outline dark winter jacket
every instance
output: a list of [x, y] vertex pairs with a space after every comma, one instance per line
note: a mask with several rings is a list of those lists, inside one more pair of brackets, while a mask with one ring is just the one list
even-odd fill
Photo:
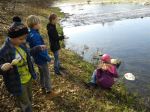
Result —
[[64, 36], [59, 36], [56, 28], [56, 25], [50, 24], [50, 22], [47, 26], [47, 28], [49, 39], [51, 51], [54, 52], [60, 49], [60, 45], [59, 41], [64, 39]]
[[[3, 77], [4, 82], [8, 91], [12, 94], [16, 96], [17, 96], [21, 95], [22, 91], [21, 85], [20, 74], [19, 74], [17, 66], [13, 66], [13, 68], [8, 71], [5, 71], [5, 72], [1, 70], [2, 65], [5, 63], [11, 63], [14, 58], [15, 60], [16, 51], [15, 47], [12, 45], [9, 38], [7, 38], [5, 42], [1, 48], [0, 51], [0, 75], [4, 76]], [[33, 55], [36, 55], [36, 51], [37, 53], [40, 49], [40, 47], [37, 47], [33, 48], [30, 52], [28, 48], [24, 45], [20, 45], [20, 46], [27, 54], [27, 63], [29, 68], [29, 72], [31, 73], [33, 79], [36, 79], [36, 74], [34, 70], [33, 65], [31, 61], [30, 53]]]

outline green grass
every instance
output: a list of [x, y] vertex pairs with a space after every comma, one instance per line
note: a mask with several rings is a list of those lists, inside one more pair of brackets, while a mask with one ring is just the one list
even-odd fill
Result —
[[[33, 83], [33, 108], [35, 112], [41, 112], [39, 111], [50, 112], [113, 112], [148, 112], [148, 109], [145, 107], [143, 99], [138, 97], [136, 94], [130, 94], [126, 89], [123, 83], [116, 83], [113, 87], [111, 91], [91, 88], [92, 89], [87, 89], [85, 85], [90, 79], [92, 73], [95, 68], [92, 64], [85, 61], [82, 58], [72, 51], [64, 49], [62, 49], [60, 53], [60, 57], [62, 64], [66, 69], [64, 77], [58, 77], [54, 75], [53, 69], [53, 65], [49, 65], [49, 68], [51, 72], [52, 85], [54, 90], [57, 94], [57, 96], [53, 97], [43, 95], [40, 89], [39, 80], [39, 79]], [[30, 7], [25, 15], [22, 15], [24, 19], [24, 21], [26, 17], [31, 14], [35, 14], [39, 16], [42, 22], [42, 25], [41, 32], [47, 45], [49, 46], [47, 33], [46, 28], [46, 26], [48, 22], [48, 16], [50, 13], [54, 13], [58, 14], [60, 18], [64, 17], [64, 14], [60, 12], [60, 9], [56, 8], [42, 8], [38, 7], [38, 9], [33, 7]], [[1, 86], [0, 91], [1, 91], [0, 96], [0, 101], [4, 103], [0, 103], [1, 109], [0, 107], [0, 112], [3, 111], [7, 112], [12, 111], [16, 108], [14, 104], [14, 100], [12, 100], [12, 96], [9, 96], [4, 88], [2, 81], [1, 79], [0, 82]], [[57, 26], [59, 33], [63, 34], [63, 28], [59, 25]], [[51, 51], [50, 54], [52, 54]]]
[[[71, 83], [72, 83], [78, 86], [79, 86], [79, 91], [75, 94], [78, 94], [78, 98], [79, 102], [82, 102], [79, 104], [86, 103], [84, 104], [89, 106], [88, 107], [84, 106], [80, 109], [83, 109], [88, 112], [92, 111], [93, 108], [94, 110], [94, 112], [102, 111], [103, 112], [115, 111], [116, 112], [143, 112], [145, 107], [141, 104], [143, 103], [141, 99], [140, 101], [136, 95], [128, 93], [123, 83], [118, 83], [113, 86], [112, 91], [108, 91], [100, 89], [95, 89], [87, 90], [84, 86], [84, 82], [88, 82], [94, 69], [93, 65], [89, 63], [84, 61], [76, 54], [70, 51], [66, 50], [62, 50], [61, 60], [62, 60], [65, 67], [67, 68], [68, 72], [68, 80], [71, 80], [70, 84]], [[80, 101], [80, 98], [84, 97], [86, 98], [82, 100], [84, 101]], [[141, 101], [142, 103], [140, 104], [139, 102]]]

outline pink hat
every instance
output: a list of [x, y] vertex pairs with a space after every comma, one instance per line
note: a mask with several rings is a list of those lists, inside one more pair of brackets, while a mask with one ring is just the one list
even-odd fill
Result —
[[101, 57], [101, 61], [106, 62], [110, 62], [111, 58], [110, 55], [106, 54], [105, 54]]

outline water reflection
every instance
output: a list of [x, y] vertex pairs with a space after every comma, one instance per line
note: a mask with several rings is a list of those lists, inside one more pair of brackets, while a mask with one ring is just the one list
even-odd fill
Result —
[[[150, 30], [149, 32], [150, 26], [150, 18], [146, 18], [142, 19], [132, 19], [115, 22], [107, 23], [105, 25], [99, 24], [83, 26], [70, 28], [64, 28], [64, 34], [70, 37], [70, 39], [66, 41], [67, 47], [79, 53], [80, 54], [81, 53], [83, 49], [82, 49], [85, 45], [89, 47], [88, 51], [84, 54], [84, 58], [89, 61], [91, 60], [93, 55], [97, 50], [98, 49], [104, 53], [108, 53], [114, 57], [118, 57], [119, 59], [123, 60], [124, 64], [122, 70], [121, 69], [122, 74], [127, 72], [131, 72], [135, 74], [137, 79], [135, 82], [127, 82], [130, 86], [130, 88], [136, 90], [140, 89], [144, 94], [150, 92], [148, 85], [150, 85], [150, 75], [149, 77], [150, 71], [149, 72], [150, 64], [150, 53], [149, 51], [150, 47], [149, 42], [150, 44]], [[146, 92], [143, 92], [143, 88], [144, 90]]]

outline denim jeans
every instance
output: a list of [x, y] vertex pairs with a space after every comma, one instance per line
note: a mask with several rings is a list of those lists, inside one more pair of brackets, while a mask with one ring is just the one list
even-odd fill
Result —
[[40, 83], [42, 87], [43, 88], [47, 90], [45, 91], [51, 91], [51, 87], [50, 74], [48, 67], [48, 64], [43, 64], [45, 65], [38, 65], [39, 70], [40, 74]]
[[95, 70], [92, 75], [91, 80], [90, 82], [96, 84], [96, 78], [97, 70]]
[[59, 73], [60, 72], [59, 68], [60, 70], [60, 64], [59, 55], [59, 51], [52, 52], [54, 53], [54, 59], [55, 57], [54, 64], [54, 69], [55, 73]]

